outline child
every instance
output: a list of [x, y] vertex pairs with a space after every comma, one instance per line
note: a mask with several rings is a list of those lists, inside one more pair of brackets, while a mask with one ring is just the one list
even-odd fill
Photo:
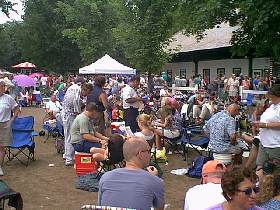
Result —
[[166, 106], [160, 109], [160, 123], [155, 122], [154, 125], [155, 126], [159, 128], [155, 129], [156, 139], [156, 146], [158, 151], [162, 150], [161, 139], [162, 136], [172, 139], [180, 136], [181, 122], [181, 118], [177, 111], [175, 109], [168, 106]]
[[[109, 138], [107, 147], [103, 148], [99, 148], [93, 147], [90, 149], [90, 153], [91, 153], [93, 158], [96, 162], [100, 162], [105, 160], [110, 159], [110, 157], [114, 158], [114, 161], [118, 162], [122, 161], [123, 157], [123, 146], [124, 140], [122, 136], [118, 134], [114, 134]], [[116, 161], [116, 159], [120, 160], [121, 161]]]
[[142, 132], [137, 132], [134, 134], [135, 136], [144, 138], [149, 144], [151, 146], [153, 145], [154, 137], [153, 129], [152, 124], [151, 117], [149, 115], [145, 114], [140, 114], [137, 119], [137, 122], [139, 127], [141, 131]]

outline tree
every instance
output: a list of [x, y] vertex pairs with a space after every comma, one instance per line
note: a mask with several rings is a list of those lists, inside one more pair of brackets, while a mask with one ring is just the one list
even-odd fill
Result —
[[16, 35], [18, 30], [18, 27], [19, 23], [15, 22], [11, 22], [4, 24], [0, 25], [0, 41], [1, 39], [0, 46], [0, 61], [1, 67], [9, 69], [10, 67], [20, 60], [21, 60], [21, 54], [20, 49], [19, 49]]
[[239, 29], [234, 32], [231, 42], [233, 45], [233, 53], [238, 55], [265, 56], [270, 56], [279, 59], [280, 57], [280, 32], [278, 24], [280, 20], [280, 5], [278, 0], [264, 1], [266, 0], [233, 0], [229, 1], [217, 0], [193, 0], [189, 1], [185, 1], [181, 6], [180, 29], [185, 30], [185, 34], [195, 34], [199, 38], [203, 37], [203, 33], [206, 29], [210, 29], [222, 22], [227, 22], [232, 26], [239, 26]]
[[64, 36], [72, 40], [73, 43], [77, 44], [80, 50], [82, 58], [85, 64], [87, 64], [101, 57], [106, 53], [113, 54], [115, 53], [115, 40], [112, 31], [116, 26], [118, 21], [117, 18], [117, 12], [114, 6], [113, 1], [107, 0], [76, 0], [72, 3], [58, 2], [58, 7], [57, 12], [62, 14], [65, 19], [66, 23], [64, 30], [62, 32]]
[[12, 10], [14, 11], [13, 8], [14, 5], [16, 5], [16, 3], [13, 3], [9, 0], [1, 0], [0, 3], [0, 9], [2, 12], [8, 16], [9, 16], [9, 11]]
[[125, 54], [131, 64], [139, 70], [152, 72], [159, 71], [166, 62], [170, 55], [166, 49], [171, 37], [174, 32], [175, 15], [178, 8], [178, 1], [152, 0], [154, 1], [146, 0], [136, 0], [132, 1], [128, 0], [123, 0], [119, 7], [121, 21], [118, 27], [114, 32], [114, 33], [118, 40], [118, 44], [124, 48]]
[[55, 11], [57, 4], [57, 0], [27, 0], [25, 6], [25, 12], [20, 34], [17, 34], [24, 59], [33, 62], [39, 66], [51, 71], [64, 72], [77, 69], [81, 65], [80, 52], [76, 44], [71, 41], [68, 37], [63, 36], [62, 31], [65, 24], [62, 16]]

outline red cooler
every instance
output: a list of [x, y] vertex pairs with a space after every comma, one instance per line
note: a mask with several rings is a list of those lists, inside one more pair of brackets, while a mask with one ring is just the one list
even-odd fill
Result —
[[76, 174], [79, 176], [89, 173], [93, 173], [97, 172], [96, 162], [92, 159], [92, 154], [88, 153], [83, 153], [75, 152], [75, 164]]

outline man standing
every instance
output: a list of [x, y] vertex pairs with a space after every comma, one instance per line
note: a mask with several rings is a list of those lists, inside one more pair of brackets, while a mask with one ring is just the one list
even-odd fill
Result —
[[64, 152], [65, 164], [66, 166], [75, 164], [73, 160], [74, 156], [74, 149], [71, 143], [71, 137], [70, 130], [73, 122], [75, 118], [81, 111], [82, 101], [81, 97], [83, 96], [87, 96], [93, 88], [91, 84], [83, 84], [81, 88], [81, 83], [84, 81], [80, 78], [76, 79], [76, 83], [72, 85], [68, 88], [64, 98], [63, 104], [62, 115], [63, 125], [64, 129], [65, 145], [65, 154]]
[[208, 147], [212, 152], [217, 153], [233, 154], [240, 155], [237, 157], [242, 158], [242, 150], [238, 144], [237, 145], [236, 123], [234, 117], [239, 114], [239, 105], [235, 104], [232, 104], [227, 107], [225, 111], [222, 111], [215, 114], [207, 122], [204, 127], [205, 132], [210, 134], [210, 139]]
[[139, 114], [138, 110], [141, 102], [142, 102], [142, 99], [139, 97], [138, 96], [135, 90], [135, 89], [139, 87], [140, 83], [140, 78], [138, 75], [134, 75], [130, 80], [129, 84], [124, 87], [122, 91], [123, 102], [124, 116], [125, 125], [130, 127], [133, 133], [135, 133], [138, 127], [138, 125], [136, 119]]
[[[195, 186], [191, 188], [186, 192], [184, 210], [204, 210], [209, 208], [210, 207], [223, 202], [226, 200], [222, 194], [221, 182], [221, 178], [223, 174], [226, 170], [226, 168], [224, 164], [216, 160], [212, 160], [204, 164], [202, 171], [202, 184], [198, 185]], [[201, 200], [203, 197], [203, 201]]]
[[[163, 181], [157, 177], [158, 170], [153, 166], [149, 166], [150, 158], [151, 157], [149, 144], [143, 138], [133, 138], [126, 141], [123, 146], [123, 154], [126, 161], [126, 167], [112, 170], [114, 171], [107, 172], [100, 178], [99, 186], [98, 201], [99, 205], [114, 206], [127, 208], [149, 210], [152, 206], [157, 210], [164, 210], [164, 190]], [[147, 171], [143, 170], [145, 167]]]

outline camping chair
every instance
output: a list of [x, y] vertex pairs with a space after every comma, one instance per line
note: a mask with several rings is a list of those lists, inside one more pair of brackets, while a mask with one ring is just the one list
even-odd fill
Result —
[[83, 205], [81, 208], [81, 210], [137, 210], [135, 209], [126, 208], [116, 207], [104, 206], [88, 205]]
[[[200, 130], [198, 127], [193, 127], [195, 128], [190, 127], [188, 128], [184, 128], [182, 134], [181, 140], [181, 144], [183, 149], [183, 157], [185, 162], [189, 153], [189, 151], [188, 151], [190, 147], [196, 151], [199, 155], [203, 155], [202, 152], [202, 151], [207, 149], [209, 142], [209, 137], [201, 135]], [[192, 134], [199, 134], [197, 138], [195, 139], [192, 138]]]
[[33, 94], [33, 97], [36, 105], [39, 106], [40, 106], [42, 102], [42, 98], [41, 94]]
[[122, 148], [123, 148], [123, 146], [124, 140], [120, 141], [117, 141], [111, 138], [108, 141], [108, 157], [106, 160], [102, 161], [101, 160], [100, 168], [97, 172], [96, 177], [98, 179], [100, 179], [103, 172], [109, 171], [116, 168], [124, 167], [125, 165]]
[[[37, 134], [34, 130], [33, 128], [34, 124], [34, 117], [32, 116], [28, 116], [26, 117], [16, 118], [12, 126], [12, 144], [6, 148], [8, 161], [13, 161], [11, 160], [16, 159], [21, 163], [26, 166], [28, 166], [29, 162], [30, 161], [34, 161], [35, 159], [34, 155], [35, 151], [35, 145], [34, 138]], [[18, 156], [19, 154], [23, 154], [27, 158], [27, 162], [22, 161]]]
[[22, 210], [23, 208], [23, 201], [20, 193], [13, 190], [7, 185], [4, 181], [0, 180], [0, 210], [4, 210], [5, 208], [5, 201], [8, 200], [8, 205], [15, 208], [17, 210]]

